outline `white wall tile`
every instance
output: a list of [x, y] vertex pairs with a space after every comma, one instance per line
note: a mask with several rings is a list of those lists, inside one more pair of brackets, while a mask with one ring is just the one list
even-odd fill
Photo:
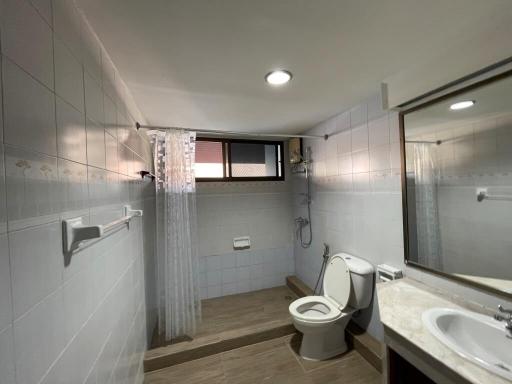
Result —
[[64, 266], [64, 260], [62, 252], [61, 224], [56, 222], [9, 233], [9, 250], [11, 263], [14, 311], [15, 318], [17, 318], [46, 296], [58, 288], [62, 280], [62, 274]]
[[84, 23], [82, 33], [84, 47], [83, 62], [85, 70], [100, 84], [102, 80], [101, 59], [101, 50], [100, 45], [98, 40], [92, 31], [89, 27], [87, 22]]
[[53, 25], [52, 8], [51, 0], [30, 0], [30, 3], [35, 7], [38, 12], [50, 26], [50, 27]]
[[61, 291], [56, 291], [38, 304], [28, 313], [14, 323], [14, 328], [16, 376], [17, 382], [31, 384], [36, 384], [40, 380], [66, 344], [65, 334], [63, 331], [63, 305]]
[[6, 195], [5, 172], [4, 149], [3, 144], [0, 144], [0, 234], [6, 233], [7, 229], [7, 220], [6, 199]]
[[103, 95], [100, 85], [97, 80], [92, 77], [89, 73], [85, 72], [84, 74], [85, 92], [85, 97], [86, 117], [93, 120], [99, 124], [104, 124], [104, 118]]
[[390, 137], [388, 123], [388, 116], [386, 115], [375, 120], [369, 121], [368, 125], [369, 131], [369, 144], [370, 148], [380, 146], [385, 144], [389, 144], [390, 140]]
[[57, 142], [58, 156], [67, 159], [82, 163], [87, 163], [86, 138], [85, 116], [79, 111], [58, 97], [56, 99], [57, 138]]
[[87, 146], [87, 161], [88, 165], [91, 165], [96, 167], [105, 168], [106, 157], [105, 150], [105, 133], [103, 127], [92, 121], [87, 119], [86, 122]]
[[60, 191], [58, 181], [57, 159], [12, 147], [5, 146], [6, 187], [7, 207], [9, 231], [57, 219], [60, 211]]
[[106, 168], [111, 171], [118, 172], [118, 151], [117, 142], [116, 138], [111, 136], [108, 132], [105, 132], [106, 164]]
[[354, 152], [362, 150], [367, 149], [369, 145], [368, 139], [368, 128], [366, 125], [362, 125], [352, 129], [352, 139], [351, 141], [352, 145], [351, 150]]
[[55, 36], [55, 90], [57, 94], [80, 111], [84, 113], [84, 89], [83, 72], [81, 64], [75, 57], [70, 50], [60, 39]]
[[11, 325], [0, 332], [0, 371], [2, 374], [2, 384], [16, 384], [15, 377], [14, 352], [13, 331]]
[[72, 2], [65, 0], [53, 0], [52, 5], [54, 26], [54, 30], [57, 35], [67, 46], [73, 53], [77, 59], [81, 60], [83, 52], [82, 31], [82, 20], [80, 19], [78, 11]]
[[53, 89], [54, 78], [53, 67], [53, 51], [52, 32], [49, 26], [38, 13], [35, 8], [26, 1], [8, 0], [4, 0], [5, 4], [4, 8], [5, 14], [2, 18], [2, 52], [33, 76], [43, 83], [47, 88]]
[[4, 76], [4, 137], [5, 143], [21, 146], [51, 155], [56, 155], [55, 97], [53, 93], [9, 60], [4, 58], [2, 68]]
[[[90, 382], [107, 383], [115, 377], [126, 383], [142, 382], [142, 373], [138, 372], [146, 344], [155, 324], [155, 315], [145, 316], [146, 298], [154, 297], [154, 285], [148, 283], [146, 297], [144, 291], [145, 279], [155, 280], [143, 267], [155, 264], [152, 223], [154, 216], [154, 193], [151, 183], [117, 173], [119, 169], [126, 174], [139, 170], [152, 160], [148, 141], [127, 131], [124, 139], [134, 149], [116, 150], [117, 109], [141, 116], [135, 105], [125, 106], [129, 93], [121, 78], [117, 76], [107, 53], [96, 52], [99, 42], [83, 44], [82, 35], [93, 36], [90, 31], [85, 32], [83, 19], [73, 2], [65, 0], [7, 0], [10, 13], [26, 14], [22, 21], [2, 18], [2, 48], [7, 55], [2, 56], [2, 72], [0, 120], [5, 126], [0, 125], [0, 361], [1, 383], [13, 384], [16, 375], [17, 383], [61, 384]], [[125, 229], [65, 256], [62, 251], [61, 219], [81, 216], [85, 222], [103, 224], [123, 215], [121, 202], [144, 209], [144, 220], [133, 221], [129, 230]], [[221, 295], [221, 281], [209, 291], [210, 295]], [[104, 122], [111, 134], [105, 144]], [[147, 300], [148, 309], [154, 314], [154, 301]], [[83, 79], [83, 65], [87, 68], [87, 85]], [[3, 34], [15, 29], [20, 31], [16, 36]], [[0, 0], [3, 14], [5, 1]], [[55, 36], [50, 32], [53, 21]], [[85, 113], [91, 118], [87, 125]], [[126, 125], [133, 123], [126, 117]], [[39, 28], [42, 32], [34, 36]]]
[[58, 159], [59, 177], [59, 181], [61, 185], [61, 200], [63, 213], [83, 210], [88, 208], [88, 185], [87, 166], [85, 165], [63, 159]]
[[390, 145], [383, 145], [370, 150], [370, 171], [386, 170], [391, 168], [390, 157]]
[[116, 106], [114, 102], [110, 97], [105, 94], [104, 99], [105, 124], [105, 130], [117, 139], [117, 115]]
[[12, 305], [10, 267], [8, 243], [6, 234], [0, 235], [0, 332], [12, 323]]

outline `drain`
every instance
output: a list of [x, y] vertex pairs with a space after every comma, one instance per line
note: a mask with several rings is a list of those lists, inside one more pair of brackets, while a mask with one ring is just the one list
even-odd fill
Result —
[[293, 296], [287, 295], [283, 297], [285, 298], [284, 299], [287, 301], [292, 301], [293, 298], [291, 297]]

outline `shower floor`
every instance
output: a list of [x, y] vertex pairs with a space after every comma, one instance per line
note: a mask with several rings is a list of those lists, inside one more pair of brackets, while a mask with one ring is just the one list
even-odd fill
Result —
[[263, 290], [209, 299], [202, 301], [202, 322], [193, 338], [185, 338], [171, 343], [154, 338], [153, 343], [153, 349], [146, 352], [145, 361], [145, 370], [149, 371], [173, 365], [217, 353], [293, 333], [294, 329], [288, 310], [289, 304], [298, 297], [287, 286], [283, 286]]

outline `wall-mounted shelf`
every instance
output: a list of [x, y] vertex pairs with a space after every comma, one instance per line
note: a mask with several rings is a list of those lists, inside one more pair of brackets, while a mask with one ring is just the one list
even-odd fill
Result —
[[98, 239], [103, 237], [122, 226], [128, 224], [132, 218], [143, 216], [143, 210], [132, 210], [130, 206], [126, 205], [124, 208], [124, 216], [105, 225], [88, 225], [84, 224], [81, 217], [64, 220], [62, 221], [63, 239], [63, 249], [65, 253], [71, 252], [79, 247], [80, 243], [86, 240]]

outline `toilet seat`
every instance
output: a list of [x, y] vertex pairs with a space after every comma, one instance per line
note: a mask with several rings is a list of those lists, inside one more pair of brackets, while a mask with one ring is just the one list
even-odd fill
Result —
[[291, 303], [289, 307], [289, 311], [293, 318], [297, 321], [317, 326], [323, 324], [333, 322], [343, 316], [343, 310], [347, 307], [351, 291], [351, 281], [350, 272], [346, 263], [342, 256], [337, 254], [330, 258], [325, 271], [323, 284], [324, 296], [309, 296], [298, 299]]
[[322, 323], [334, 321], [341, 317], [342, 313], [333, 302], [332, 302], [327, 298], [323, 296], [308, 296], [296, 300], [290, 304], [289, 309], [290, 313], [295, 319], [309, 323]]

